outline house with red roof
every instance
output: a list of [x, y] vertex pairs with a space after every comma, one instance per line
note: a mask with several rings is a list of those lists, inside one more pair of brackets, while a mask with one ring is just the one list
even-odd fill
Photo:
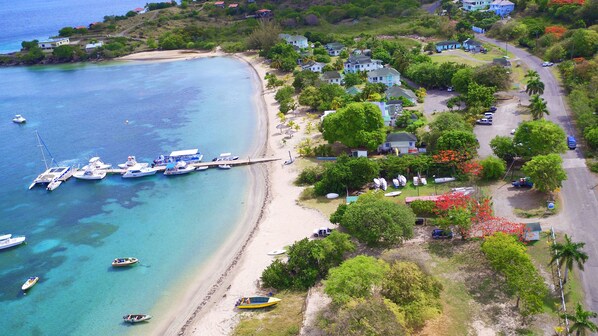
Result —
[[228, 5], [228, 8], [232, 8], [234, 9], [238, 8], [239, 5], [236, 3], [232, 3]]
[[143, 13], [145, 10], [144, 8], [138, 7], [139, 8], [135, 8], [133, 11], [139, 14], [139, 13]]
[[261, 18], [268, 17], [272, 16], [272, 11], [268, 9], [261, 9], [256, 11], [256, 16]]
[[224, 1], [218, 1], [214, 3], [214, 6], [221, 8], [224, 8], [225, 6], [225, 5]]

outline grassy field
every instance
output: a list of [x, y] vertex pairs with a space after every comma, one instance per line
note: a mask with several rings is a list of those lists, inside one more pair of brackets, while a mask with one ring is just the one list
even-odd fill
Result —
[[232, 335], [237, 336], [255, 336], [259, 335], [282, 336], [298, 335], [300, 331], [303, 319], [303, 308], [307, 292], [285, 292], [276, 293], [276, 297], [282, 299], [280, 303], [271, 308], [259, 309], [249, 312], [243, 312], [240, 322], [235, 329]]

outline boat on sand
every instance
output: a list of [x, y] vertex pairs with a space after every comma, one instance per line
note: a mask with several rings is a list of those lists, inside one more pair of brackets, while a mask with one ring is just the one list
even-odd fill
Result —
[[129, 257], [125, 258], [117, 258], [113, 260], [112, 265], [114, 267], [122, 267], [131, 266], [137, 263], [138, 263], [139, 260], [136, 258], [132, 257]]
[[39, 278], [39, 277], [35, 276], [37, 277], [31, 277], [22, 285], [21, 289], [24, 291], [28, 290], [29, 289], [35, 285], [38, 282]]
[[265, 297], [257, 296], [255, 297], [242, 297], [236, 302], [235, 307], [241, 309], [252, 309], [263, 308], [271, 306], [278, 304], [282, 300], [277, 298], [271, 297]]
[[123, 320], [126, 322], [133, 324], [136, 323], [146, 321], [152, 318], [152, 316], [147, 314], [131, 314], [123, 316]]
[[392, 191], [394, 192], [385, 193], [384, 196], [389, 197], [394, 197], [399, 195], [403, 192], [399, 191]]
[[274, 250], [267, 253], [267, 254], [272, 256], [281, 255], [286, 253], [286, 250]]

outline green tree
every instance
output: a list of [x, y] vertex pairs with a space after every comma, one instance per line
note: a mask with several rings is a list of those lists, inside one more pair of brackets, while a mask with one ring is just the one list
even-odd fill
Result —
[[513, 143], [518, 154], [526, 158], [530, 158], [537, 155], [544, 155], [552, 153], [564, 153], [567, 148], [565, 142], [566, 136], [564, 131], [555, 123], [542, 119], [538, 120], [523, 122], [517, 129], [513, 139]]
[[65, 27], [59, 30], [59, 36], [64, 37], [69, 37], [75, 34], [76, 33], [76, 29], [72, 27]]
[[529, 176], [534, 183], [534, 187], [541, 192], [552, 192], [562, 186], [562, 181], [567, 179], [567, 175], [562, 166], [562, 158], [557, 154], [550, 154], [546, 155], [538, 155], [534, 157], [523, 166], [522, 171], [528, 176]]
[[363, 79], [359, 73], [348, 73], [344, 75], [343, 81], [343, 85], [348, 88], [355, 85], [359, 85], [359, 84], [363, 83]]
[[407, 326], [417, 329], [422, 327], [425, 321], [440, 315], [442, 308], [440, 297], [442, 286], [440, 282], [430, 275], [424, 273], [417, 264], [410, 262], [403, 262], [395, 261], [391, 266], [389, 271], [383, 283], [382, 294], [396, 304], [404, 314]]
[[299, 97], [299, 104], [303, 105], [304, 106], [308, 106], [313, 109], [315, 110], [319, 106], [321, 101], [320, 99], [319, 92], [317, 88], [313, 86], [307, 86], [301, 93]]
[[314, 189], [316, 195], [322, 196], [330, 192], [341, 193], [345, 193], [347, 188], [354, 189], [360, 188], [378, 175], [380, 170], [379, 165], [376, 161], [370, 160], [366, 158], [352, 158], [344, 155], [337, 157], [336, 163], [331, 163], [326, 165], [321, 180], [315, 184]]
[[518, 155], [516, 148], [513, 142], [513, 138], [506, 136], [497, 136], [490, 141], [490, 146], [496, 156], [503, 160], [507, 161], [511, 161], [514, 157]]
[[468, 107], [473, 106], [479, 105], [487, 108], [493, 105], [495, 101], [494, 94], [496, 90], [494, 87], [487, 87], [473, 82], [468, 85], [467, 92], [464, 97], [464, 99]]
[[429, 132], [424, 134], [423, 139], [428, 144], [428, 150], [432, 151], [436, 149], [438, 138], [444, 133], [450, 131], [466, 131], [471, 132], [473, 129], [470, 123], [467, 123], [463, 116], [461, 114], [453, 112], [445, 112], [436, 115], [435, 119], [429, 124]]
[[293, 97], [294, 91], [293, 87], [287, 85], [279, 89], [275, 95], [275, 99], [279, 104], [284, 101], [287, 100], [291, 99]]
[[179, 34], [171, 32], [168, 32], [164, 34], [159, 38], [159, 45], [161, 49], [168, 50], [181, 49], [185, 47], [186, 45], [184, 38]]
[[571, 314], [567, 313], [561, 314], [561, 317], [569, 320], [572, 324], [569, 329], [570, 332], [575, 332], [575, 336], [583, 336], [590, 335], [590, 333], [594, 333], [598, 332], [598, 326], [590, 320], [593, 318], [597, 318], [598, 314], [591, 311], [585, 311], [582, 305], [578, 302], [576, 305], [575, 313]]
[[500, 65], [494, 64], [487, 64], [474, 68], [474, 73], [473, 78], [476, 83], [483, 86], [488, 87], [493, 87], [500, 90], [507, 89], [509, 88], [510, 81], [510, 77], [509, 70], [504, 67]]
[[479, 143], [474, 133], [469, 131], [457, 130], [451, 130], [443, 133], [438, 139], [436, 147], [437, 150], [453, 150], [461, 152], [466, 151], [471, 154], [475, 156], [479, 147]]
[[482, 167], [482, 171], [481, 175], [484, 180], [497, 180], [503, 177], [506, 170], [506, 165], [504, 160], [494, 156], [490, 156], [480, 161]]
[[375, 150], [379, 145], [383, 143], [386, 137], [383, 118], [378, 107], [369, 103], [353, 103], [324, 118], [322, 125], [324, 139], [331, 143], [338, 141], [351, 148], [366, 148], [370, 150]]
[[267, 55], [272, 47], [280, 40], [279, 35], [282, 31], [279, 25], [273, 20], [259, 20], [258, 25], [251, 33], [247, 38], [247, 45], [249, 49], [256, 49], [261, 50], [261, 55]]
[[546, 101], [537, 94], [535, 94], [531, 96], [529, 108], [531, 114], [533, 119], [535, 120], [542, 119], [545, 113], [547, 116], [549, 113]]
[[550, 262], [551, 265], [556, 263], [558, 261], [559, 265], [565, 267], [565, 272], [563, 282], [566, 283], [568, 278], [568, 272], [572, 271], [574, 263], [576, 264], [578, 268], [582, 271], [584, 270], [584, 264], [588, 259], [588, 255], [582, 250], [585, 245], [583, 242], [572, 242], [570, 237], [565, 234], [565, 239], [564, 243], [556, 243], [550, 246], [553, 253], [553, 256]]
[[295, 89], [295, 90], [300, 91], [309, 86], [313, 86], [314, 87], [320, 85], [319, 74], [315, 72], [309, 71], [298, 71], [294, 73], [294, 79], [292, 85]]
[[345, 261], [337, 267], [330, 269], [327, 278], [324, 282], [324, 292], [329, 295], [335, 303], [346, 303], [352, 299], [359, 298], [366, 298], [370, 297], [374, 286], [380, 286], [385, 276], [389, 269], [389, 265], [383, 261], [370, 256], [360, 255]]
[[570, 46], [569, 50], [573, 53], [572, 57], [582, 57], [591, 58], [595, 54], [598, 49], [598, 32], [590, 29], [578, 29], [573, 32], [571, 37]]
[[348, 232], [361, 241], [371, 246], [378, 245], [383, 245], [387, 246], [400, 243], [405, 239], [412, 237], [415, 218], [413, 211], [408, 207], [388, 200], [372, 197], [365, 197], [362, 195], [357, 202], [349, 205], [343, 215], [340, 223]]
[[451, 80], [452, 85], [454, 89], [458, 92], [462, 94], [466, 94], [469, 86], [473, 81], [474, 71], [472, 67], [468, 67], [459, 70], [454, 74]]
[[62, 45], [55, 48], [54, 49], [52, 53], [54, 57], [55, 57], [60, 61], [67, 62], [73, 60], [75, 57], [77, 49], [77, 47], [70, 45]]
[[35, 64], [40, 62], [45, 58], [45, 54], [40, 47], [36, 45], [29, 48], [26, 53], [20, 55], [19, 58], [26, 64]]

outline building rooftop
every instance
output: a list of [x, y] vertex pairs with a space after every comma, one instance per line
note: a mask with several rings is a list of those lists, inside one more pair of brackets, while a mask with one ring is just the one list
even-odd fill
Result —
[[407, 142], [413, 141], [417, 141], [417, 137], [414, 135], [410, 133], [404, 132], [400, 132], [396, 133], [391, 133], [387, 135], [386, 140], [388, 142], [396, 142], [409, 141]]
[[394, 76], [400, 76], [400, 74], [396, 69], [392, 68], [383, 68], [374, 70], [368, 72], [368, 77], [375, 77]]
[[437, 42], [436, 45], [441, 45], [439, 46], [446, 45], [450, 45], [459, 44], [459, 42], [457, 41], [440, 41], [442, 42]]
[[339, 72], [335, 71], [326, 71], [321, 75], [322, 79], [327, 80], [337, 79], [341, 79], [342, 78]]
[[502, 6], [513, 5], [514, 7], [514, 3], [510, 1], [506, 0], [496, 0], [492, 2], [491, 5], [497, 5]]

